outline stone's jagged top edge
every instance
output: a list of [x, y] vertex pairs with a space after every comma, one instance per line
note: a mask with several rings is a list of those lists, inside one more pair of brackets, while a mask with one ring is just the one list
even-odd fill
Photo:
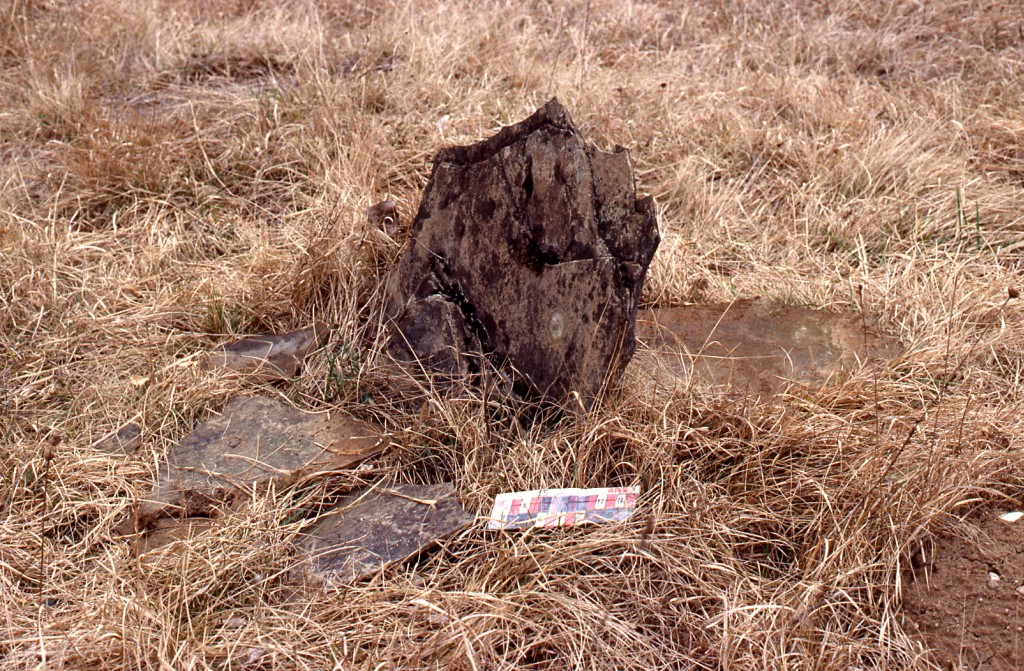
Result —
[[472, 145], [449, 147], [440, 150], [435, 159], [434, 164], [445, 163], [460, 165], [467, 165], [484, 161], [498, 152], [543, 127], [548, 126], [579, 134], [567, 110], [555, 96], [530, 116], [522, 121], [513, 125], [504, 127], [492, 137]]

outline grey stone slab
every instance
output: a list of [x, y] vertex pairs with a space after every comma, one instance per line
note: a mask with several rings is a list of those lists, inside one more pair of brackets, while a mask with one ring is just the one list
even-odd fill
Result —
[[318, 323], [307, 328], [281, 335], [263, 335], [247, 337], [218, 347], [207, 357], [205, 364], [207, 368], [255, 374], [264, 380], [280, 380], [294, 377], [306, 356], [325, 342], [329, 334], [329, 328], [324, 324]]
[[[858, 314], [841, 314], [802, 307], [787, 306], [758, 299], [745, 299], [732, 302], [661, 309], [645, 312], [638, 320], [638, 339], [646, 345], [662, 367], [686, 381], [726, 392], [766, 398], [793, 383], [814, 386], [842, 372], [852, 372], [866, 365], [877, 365], [898, 356], [901, 350], [897, 340], [881, 333]], [[637, 365], [650, 366], [647, 360]]]
[[351, 495], [312, 527], [303, 548], [309, 553], [309, 568], [315, 577], [337, 584], [354, 581], [376, 572], [388, 564], [407, 559], [467, 526], [474, 518], [463, 510], [451, 483], [432, 485], [402, 485], [365, 490]]
[[277, 400], [263, 397], [239, 397], [229, 401], [222, 414], [209, 419], [170, 449], [154, 490], [139, 514], [145, 520], [167, 514], [190, 516], [208, 514], [238, 493], [271, 481], [286, 485], [318, 471], [332, 471], [350, 467], [381, 452], [389, 443], [377, 428], [339, 412], [306, 412], [295, 409]]
[[135, 453], [142, 442], [142, 428], [137, 424], [128, 422], [113, 434], [104, 437], [93, 444], [94, 448], [115, 457], [128, 457]]

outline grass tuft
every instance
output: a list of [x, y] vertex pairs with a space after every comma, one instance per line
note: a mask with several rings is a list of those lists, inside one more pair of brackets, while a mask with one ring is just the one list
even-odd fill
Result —
[[[926, 3], [645, 2], [486, 3], [371, 3], [121, 0], [51, 3], [17, 0], [0, 8], [0, 439], [0, 668], [453, 668], [931, 669], [899, 611], [901, 576], [912, 555], [935, 534], [962, 530], [964, 516], [993, 503], [1023, 504], [1024, 326], [1018, 294], [1024, 259], [1021, 13], [1013, 2], [949, 0]], [[641, 190], [657, 197], [663, 240], [644, 289], [648, 307], [752, 297], [864, 314], [903, 341], [907, 351], [884, 370], [856, 372], [817, 391], [798, 390], [761, 402], [737, 402], [693, 385], [668, 384], [647, 368], [630, 370], [620, 391], [591, 411], [546, 417], [542, 409], [501, 399], [498, 377], [477, 388], [399, 382], [382, 352], [382, 297], [437, 149], [477, 140], [526, 115], [556, 94], [598, 146], [628, 146]], [[126, 524], [151, 488], [165, 450], [236, 394], [282, 395], [301, 408], [342, 410], [386, 426], [396, 446], [368, 471], [250, 497], [193, 538], [140, 558]], [[418, 559], [341, 590], [295, 581], [298, 545], [310, 520], [346, 490], [382, 478], [386, 481], [453, 481], [468, 510], [484, 515], [497, 492], [559, 486], [642, 485], [640, 511], [627, 525], [497, 535], [474, 526]], [[262, 384], [201, 370], [197, 357], [232, 335], [306, 327], [316, 319], [334, 326], [330, 340], [289, 384]], [[93, 445], [130, 421], [142, 426], [143, 445], [128, 459]], [[397, 227], [368, 223], [367, 208], [386, 199], [397, 203]]]

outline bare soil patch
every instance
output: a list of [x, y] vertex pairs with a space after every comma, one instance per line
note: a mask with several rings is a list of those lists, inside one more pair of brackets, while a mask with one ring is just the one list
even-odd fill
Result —
[[927, 645], [934, 649], [935, 660], [945, 669], [980, 671], [1013, 671], [1024, 668], [1024, 523], [1007, 524], [991, 511], [987, 511], [971, 537], [950, 536], [938, 539], [926, 554], [915, 556], [915, 567], [908, 575], [909, 581], [904, 592], [905, 610], [911, 629], [918, 629]]

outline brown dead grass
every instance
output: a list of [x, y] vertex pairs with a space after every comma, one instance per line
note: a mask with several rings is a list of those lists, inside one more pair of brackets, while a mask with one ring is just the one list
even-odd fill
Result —
[[[0, 4], [0, 662], [1, 668], [467, 668], [926, 669], [929, 664], [898, 614], [900, 571], [918, 543], [985, 503], [1022, 495], [1024, 324], [1019, 301], [1005, 300], [1024, 268], [1024, 11], [1018, 2], [659, 2], [408, 3], [103, 0], [72, 2], [8, 0]], [[658, 198], [664, 239], [645, 288], [648, 303], [662, 305], [760, 295], [793, 303], [863, 311], [903, 339], [907, 353], [878, 376], [866, 371], [821, 390], [745, 405], [686, 391], [652, 393], [638, 380], [594, 411], [546, 425], [515, 418], [530, 413], [482, 392], [394, 391], [380, 357], [380, 283], [402, 243], [363, 225], [367, 205], [392, 197], [408, 223], [436, 149], [476, 140], [530, 112], [553, 94], [565, 102], [588, 137], [630, 147], [642, 189]], [[201, 372], [193, 356], [232, 334], [306, 326], [315, 318], [337, 324], [334, 336], [293, 384], [258, 388], [304, 407], [337, 407], [386, 424], [399, 446], [364, 478], [455, 482], [469, 510], [482, 514], [498, 491], [554, 486], [643, 485], [643, 507], [633, 524], [572, 531], [498, 536], [473, 526], [416, 566], [397, 567], [349, 589], [296, 588], [288, 578], [305, 517], [341, 485], [262, 495], [233, 512], [229, 527], [202, 535], [161, 562], [140, 562], [118, 530], [149, 490], [164, 450], [235, 394], [253, 391], [241, 380]], [[139, 455], [122, 462], [92, 446], [128, 420], [145, 427]]]

